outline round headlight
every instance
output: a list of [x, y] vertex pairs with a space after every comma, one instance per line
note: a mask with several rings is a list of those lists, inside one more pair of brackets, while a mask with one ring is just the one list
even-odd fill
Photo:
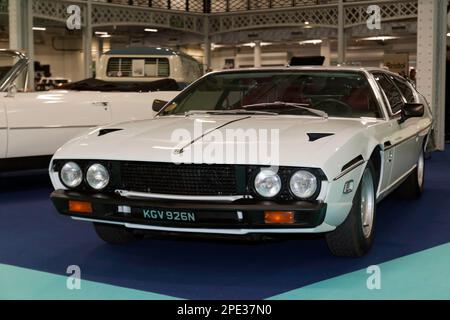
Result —
[[299, 170], [292, 175], [290, 181], [290, 188], [293, 194], [299, 198], [305, 199], [309, 198], [313, 196], [317, 190], [318, 185], [316, 176], [308, 171], [303, 170]]
[[103, 189], [108, 185], [110, 177], [108, 171], [103, 165], [99, 164], [92, 164], [87, 171], [86, 176], [86, 181], [88, 182], [89, 186], [93, 188], [94, 189], [99, 190]]
[[82, 182], [83, 180], [83, 173], [81, 169], [77, 163], [73, 162], [68, 162], [62, 167], [60, 173], [60, 177], [62, 181], [65, 186], [71, 188], [75, 188], [79, 186]]
[[271, 170], [263, 169], [257, 175], [254, 182], [255, 190], [262, 196], [268, 198], [276, 196], [280, 192], [281, 188], [281, 179], [278, 174]]

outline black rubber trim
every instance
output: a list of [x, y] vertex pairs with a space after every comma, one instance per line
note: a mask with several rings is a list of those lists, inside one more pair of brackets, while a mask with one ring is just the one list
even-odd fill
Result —
[[[157, 199], [137, 199], [125, 198], [118, 195], [94, 194], [88, 194], [75, 191], [57, 190], [52, 193], [50, 197], [54, 205], [60, 214], [104, 221], [124, 222], [155, 226], [189, 228], [287, 228], [311, 228], [316, 227], [323, 223], [327, 207], [325, 203], [317, 202], [298, 201], [280, 202], [249, 199], [241, 199], [234, 202], [193, 201]], [[148, 220], [142, 216], [137, 216], [134, 211], [129, 215], [118, 213], [117, 206], [130, 206], [132, 210], [149, 209], [192, 211], [199, 217], [198, 223]], [[266, 210], [275, 211], [294, 211], [295, 217], [295, 224], [264, 224], [264, 214]], [[91, 202], [94, 212], [90, 214], [76, 214], [69, 212], [68, 205], [69, 200], [86, 201]], [[243, 220], [237, 220], [237, 211], [241, 211], [243, 215]]]
[[351, 160], [342, 167], [341, 172], [343, 172], [350, 168], [359, 162], [364, 161], [364, 157], [363, 159], [362, 155], [360, 155]]

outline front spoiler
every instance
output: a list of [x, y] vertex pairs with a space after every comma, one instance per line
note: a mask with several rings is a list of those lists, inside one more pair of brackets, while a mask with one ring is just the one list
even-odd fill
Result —
[[[327, 207], [326, 203], [299, 201], [279, 202], [250, 199], [241, 199], [234, 202], [165, 200], [157, 199], [135, 199], [125, 198], [118, 195], [81, 193], [76, 191], [58, 190], [51, 193], [51, 199], [59, 213], [76, 219], [102, 223], [108, 223], [120, 225], [133, 229], [154, 230], [173, 232], [211, 233], [220, 234], [243, 235], [251, 233], [297, 233], [322, 232], [322, 228], [325, 217]], [[151, 208], [174, 211], [194, 211], [198, 218], [196, 222], [168, 221], [149, 220], [133, 211], [124, 213], [120, 208], [124, 207], [131, 208]], [[295, 211], [295, 224], [265, 224], [264, 219], [264, 211]], [[84, 214], [69, 212], [69, 200], [91, 202], [93, 211], [89, 214]], [[329, 231], [326, 225], [323, 231]]]

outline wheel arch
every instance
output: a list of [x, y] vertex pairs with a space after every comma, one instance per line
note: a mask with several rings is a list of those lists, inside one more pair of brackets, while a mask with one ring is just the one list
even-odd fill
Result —
[[376, 145], [370, 155], [368, 159], [369, 162], [370, 160], [374, 168], [376, 177], [375, 176], [376, 182], [376, 188], [378, 189], [382, 173], [382, 150], [380, 145]]

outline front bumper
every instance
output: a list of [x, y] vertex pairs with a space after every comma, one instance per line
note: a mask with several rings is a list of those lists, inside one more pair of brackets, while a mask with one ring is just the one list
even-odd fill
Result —
[[[301, 201], [279, 202], [248, 199], [242, 199], [232, 202], [200, 201], [137, 199], [125, 198], [118, 195], [90, 194], [73, 191], [58, 190], [51, 193], [51, 198], [56, 208], [61, 214], [70, 216], [76, 219], [116, 224], [135, 229], [157, 230], [161, 231], [243, 235], [251, 233], [288, 233], [321, 232], [321, 226], [324, 221], [327, 208], [326, 203]], [[287, 224], [271, 224], [265, 223], [265, 211], [294, 211], [295, 222]], [[157, 214], [151, 215], [150, 212], [195, 213], [195, 221], [159, 220]], [[71, 212], [69, 208], [69, 201], [78, 201], [89, 202], [92, 207], [92, 213], [79, 213]]]

